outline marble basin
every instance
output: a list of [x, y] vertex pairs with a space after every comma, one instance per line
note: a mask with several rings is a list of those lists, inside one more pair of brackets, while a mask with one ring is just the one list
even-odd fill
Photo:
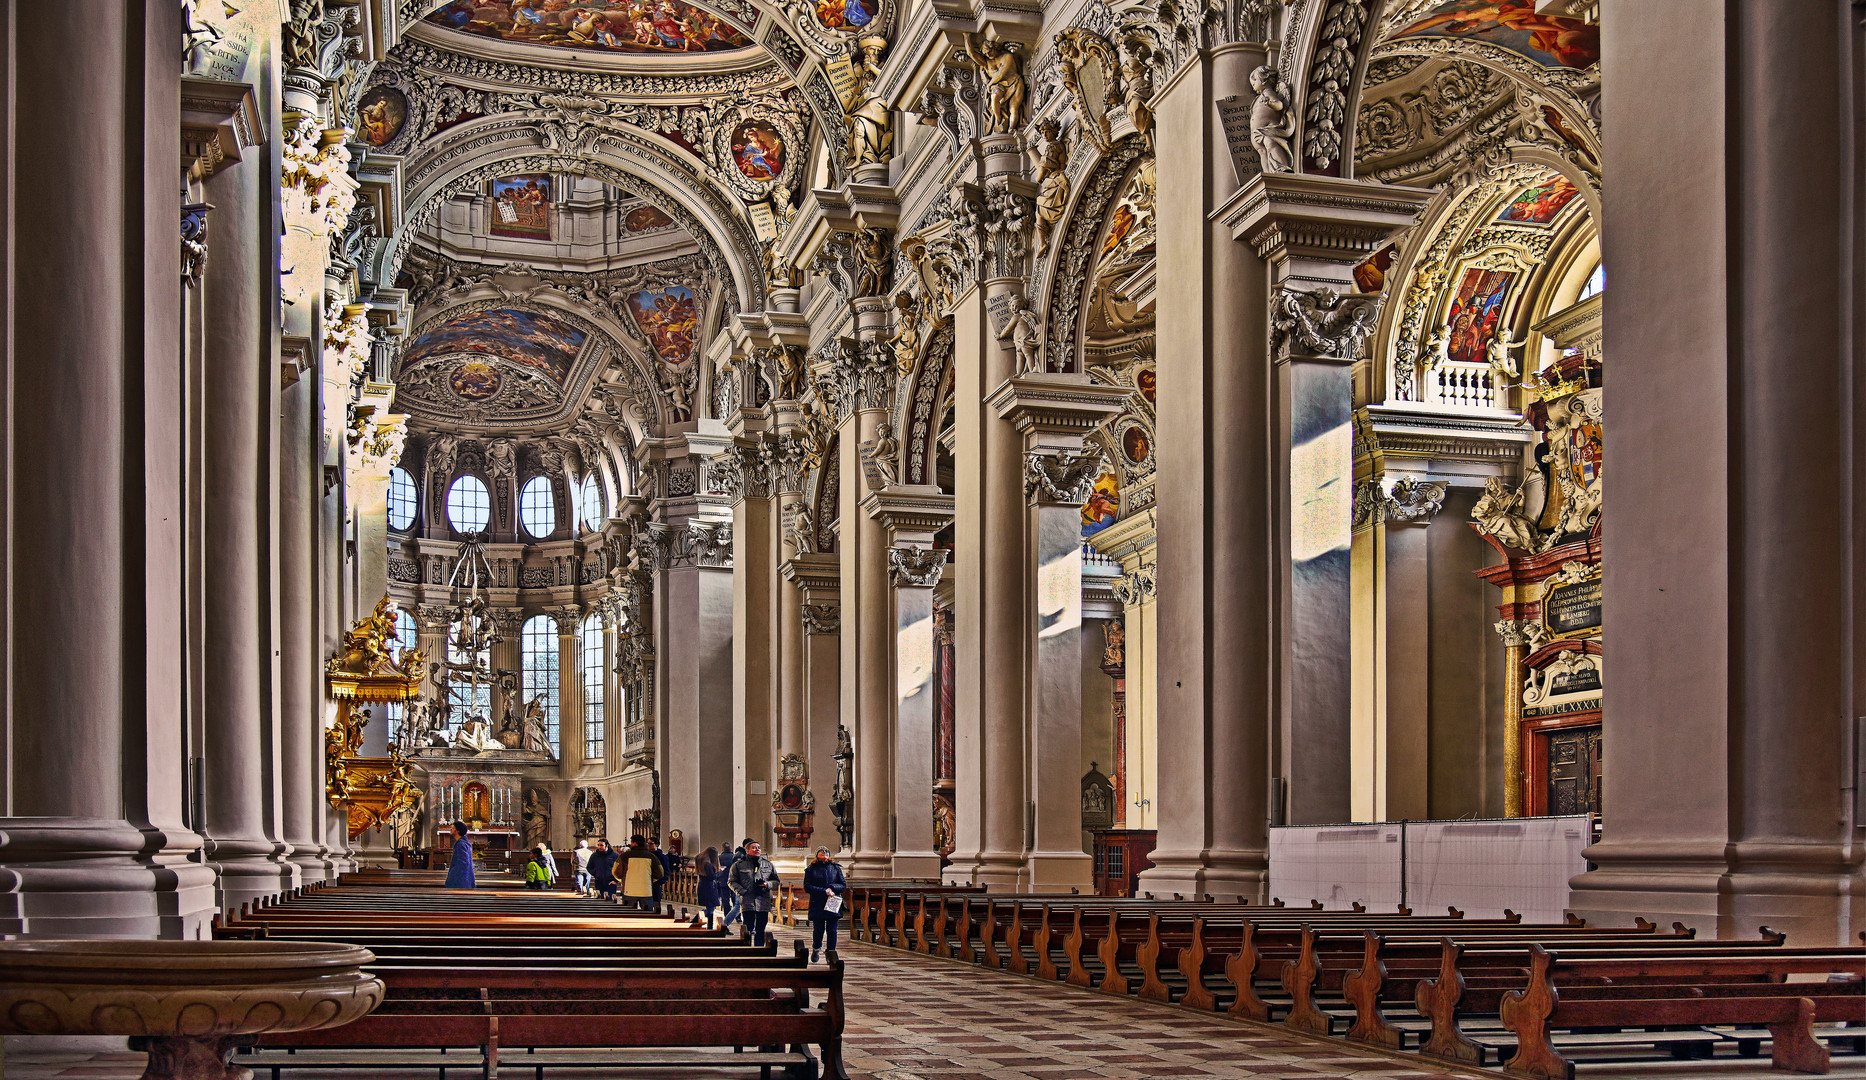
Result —
[[251, 1071], [230, 1063], [234, 1049], [262, 1033], [306, 1030], [343, 1025], [367, 1014], [383, 1000], [383, 982], [359, 969], [376, 958], [367, 949], [345, 944], [272, 941], [27, 940], [0, 942], [0, 1034], [59, 1036], [98, 1035], [130, 1036], [132, 1047], [150, 1054], [144, 1080], [250, 1080]]

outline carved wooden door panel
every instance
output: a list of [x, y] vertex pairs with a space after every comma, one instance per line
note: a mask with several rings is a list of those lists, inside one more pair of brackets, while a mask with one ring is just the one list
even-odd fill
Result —
[[1547, 813], [1553, 815], [1599, 813], [1600, 806], [1601, 746], [1599, 725], [1553, 731], [1547, 734], [1548, 746]]

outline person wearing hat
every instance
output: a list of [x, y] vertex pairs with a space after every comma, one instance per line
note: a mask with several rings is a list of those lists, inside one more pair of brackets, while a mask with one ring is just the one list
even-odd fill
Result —
[[814, 861], [805, 869], [804, 886], [809, 898], [809, 917], [813, 930], [812, 963], [818, 962], [824, 952], [824, 944], [827, 937], [827, 958], [832, 965], [839, 960], [837, 949], [837, 930], [848, 885], [845, 873], [839, 864], [832, 860], [828, 847], [819, 846], [815, 852]]

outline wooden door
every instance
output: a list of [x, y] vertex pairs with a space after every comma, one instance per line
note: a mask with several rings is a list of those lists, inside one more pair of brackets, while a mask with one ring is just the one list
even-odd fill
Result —
[[1547, 733], [1547, 790], [1546, 813], [1552, 815], [1600, 813], [1601, 729], [1599, 725], [1554, 730]]

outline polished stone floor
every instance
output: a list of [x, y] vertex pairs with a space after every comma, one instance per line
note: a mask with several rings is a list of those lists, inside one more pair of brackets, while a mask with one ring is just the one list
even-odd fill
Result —
[[[1424, 1063], [1287, 1033], [1281, 1029], [1200, 1016], [1190, 1012], [862, 944], [845, 944], [841, 953], [848, 964], [847, 1065], [853, 1080], [1153, 1080], [1166, 1077], [1395, 1080], [1484, 1075], [1440, 1069]], [[7, 1080], [86, 1078], [93, 1080], [131, 1080], [141, 1074], [143, 1055], [22, 1055], [10, 1054], [0, 1075]], [[1773, 1076], [1766, 1057], [1756, 1061], [1654, 1063], [1648, 1066], [1583, 1066], [1582, 1076], [1695, 1080], [1702, 1077]], [[626, 1075], [642, 1080], [734, 1075], [729, 1070], [681, 1073], [554, 1071], [559, 1080]], [[1831, 1078], [1866, 1078], [1866, 1063], [1857, 1058], [1837, 1058]], [[362, 1074], [294, 1071], [298, 1080]]]

